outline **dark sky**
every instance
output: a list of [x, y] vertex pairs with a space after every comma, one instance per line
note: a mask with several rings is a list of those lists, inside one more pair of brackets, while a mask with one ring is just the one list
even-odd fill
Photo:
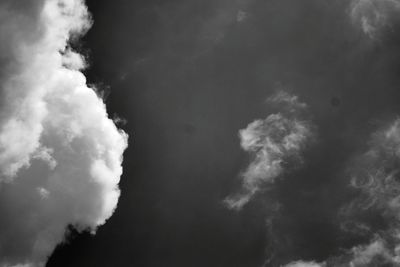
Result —
[[[400, 41], [396, 33], [396, 23], [376, 41], [369, 38], [349, 19], [348, 1], [294, 0], [226, 0], [206, 1], [184, 0], [89, 0], [87, 4], [94, 20], [93, 26], [77, 48], [89, 58], [90, 66], [86, 73], [90, 82], [105, 92], [109, 114], [125, 119], [128, 123], [120, 125], [130, 136], [129, 145], [124, 158], [124, 173], [121, 180], [121, 196], [116, 212], [94, 235], [86, 234], [73, 235], [69, 243], [59, 246], [46, 266], [128, 266], [149, 267], [260, 266], [273, 254], [273, 260], [266, 266], [279, 266], [298, 259], [322, 261], [361, 242], [359, 237], [346, 237], [341, 231], [337, 212], [352, 196], [346, 171], [347, 164], [356, 154], [366, 150], [370, 133], [400, 114], [399, 71]], [[241, 150], [238, 132], [255, 119], [263, 119], [276, 110], [266, 104], [266, 99], [279, 88], [296, 95], [309, 106], [309, 113], [318, 130], [317, 144], [304, 154], [304, 167], [290, 173], [276, 184], [273, 195], [262, 194], [238, 212], [226, 208], [221, 201], [240, 187], [239, 173], [249, 164], [249, 156]], [[268, 201], [282, 203], [282, 211], [274, 220], [272, 234], [266, 226], [269, 215]]]

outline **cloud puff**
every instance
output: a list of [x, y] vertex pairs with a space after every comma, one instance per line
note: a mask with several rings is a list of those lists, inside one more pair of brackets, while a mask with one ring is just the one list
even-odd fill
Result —
[[0, 3], [0, 86], [1, 90], [0, 131], [0, 266], [43, 266], [56, 245], [63, 241], [67, 226], [72, 225], [80, 231], [87, 230], [94, 231], [111, 216], [117, 204], [120, 192], [118, 187], [119, 179], [122, 173], [122, 155], [127, 145], [127, 135], [116, 127], [113, 121], [108, 118], [105, 105], [93, 90], [87, 86], [85, 77], [80, 70], [85, 66], [84, 58], [68, 46], [70, 40], [84, 33], [91, 25], [87, 10], [82, 0], [15, 1], [7, 0]]
[[298, 163], [301, 162], [301, 152], [306, 146], [313, 135], [312, 126], [310, 122], [301, 118], [306, 108], [306, 104], [299, 102], [297, 97], [284, 92], [280, 92], [268, 99], [269, 104], [279, 105], [283, 110], [281, 113], [271, 114], [265, 120], [260, 119], [256, 120], [249, 124], [246, 128], [239, 131], [242, 149], [249, 153], [252, 159], [248, 167], [241, 175], [243, 187], [242, 192], [227, 198], [225, 202], [229, 208], [236, 209], [240, 209], [254, 197], [254, 195], [264, 187], [274, 183], [274, 182], [284, 171], [284, 164], [288, 161], [293, 160]]
[[352, 258], [350, 262], [350, 266], [376, 266], [389, 265], [393, 266], [395, 263], [400, 264], [400, 259], [392, 253], [390, 248], [388, 248], [385, 241], [379, 238], [366, 245], [362, 246], [358, 246], [352, 249]]
[[400, 12], [400, 0], [352, 0], [350, 8], [350, 14], [352, 19], [355, 24], [360, 26], [363, 32], [372, 38], [378, 37], [380, 31], [387, 29], [391, 27], [394, 20], [399, 16]]

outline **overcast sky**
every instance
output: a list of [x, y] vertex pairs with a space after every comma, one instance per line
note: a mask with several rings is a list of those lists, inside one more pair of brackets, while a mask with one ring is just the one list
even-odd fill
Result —
[[127, 266], [150, 267], [261, 267], [400, 266], [400, 0], [112, 0], [22, 0], [0, 0], [0, 267]]

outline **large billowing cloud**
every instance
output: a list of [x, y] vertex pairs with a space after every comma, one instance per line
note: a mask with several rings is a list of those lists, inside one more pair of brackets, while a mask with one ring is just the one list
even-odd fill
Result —
[[108, 118], [105, 105], [93, 89], [87, 87], [85, 77], [80, 70], [85, 67], [85, 60], [81, 55], [71, 49], [68, 44], [70, 40], [84, 33], [92, 25], [87, 10], [82, 0], [57, 0], [19, 1], [8, 0], [0, 2], [0, 92], [1, 96], [0, 123], [0, 266], [13, 266], [17, 265], [42, 266], [57, 244], [63, 241], [67, 226], [73, 224], [79, 231], [86, 230], [94, 231], [111, 216], [117, 204], [120, 192], [118, 186], [119, 179], [122, 173], [122, 155], [127, 145], [127, 136], [115, 126], [114, 122]]
[[236, 209], [240, 209], [253, 198], [257, 192], [274, 183], [275, 180], [284, 173], [285, 169], [284, 165], [290, 161], [297, 164], [302, 162], [301, 152], [310, 142], [313, 135], [313, 128], [310, 122], [304, 118], [304, 114], [307, 108], [306, 104], [299, 101], [297, 97], [281, 91], [267, 100], [269, 103], [275, 105], [279, 105], [283, 112], [269, 115], [265, 120], [258, 119], [249, 124], [246, 128], [239, 131], [242, 149], [249, 153], [252, 159], [248, 167], [241, 175], [243, 187], [241, 192], [226, 199], [225, 202], [229, 208]]
[[400, 183], [399, 179], [400, 167], [400, 119], [393, 120], [393, 122], [374, 133], [370, 141], [370, 147], [366, 152], [356, 157], [349, 170], [350, 175], [350, 185], [357, 193], [356, 198], [345, 206], [341, 211], [342, 221], [343, 225], [342, 229], [349, 234], [357, 235], [370, 240], [348, 250], [342, 255], [328, 259], [325, 264], [331, 266], [400, 266]]
[[354, 0], [351, 2], [350, 13], [351, 17], [355, 24], [360, 26], [363, 32], [372, 38], [378, 38], [380, 31], [384, 31], [390, 30], [393, 24], [400, 14], [400, 0]]

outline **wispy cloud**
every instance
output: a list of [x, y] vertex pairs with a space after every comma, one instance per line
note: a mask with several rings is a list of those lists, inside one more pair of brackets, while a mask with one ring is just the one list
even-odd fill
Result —
[[[326, 260], [327, 266], [398, 266], [400, 261], [400, 184], [398, 175], [400, 170], [400, 119], [396, 119], [387, 126], [379, 130], [373, 134], [370, 141], [368, 150], [364, 153], [357, 156], [355, 160], [351, 163], [351, 171], [350, 186], [358, 193], [357, 197], [343, 207], [341, 211], [342, 222], [344, 225], [343, 230], [350, 234], [361, 235], [371, 241], [357, 245], [341, 254]], [[373, 222], [378, 219], [384, 221], [378, 225]], [[352, 228], [345, 226], [351, 222]], [[368, 217], [373, 217], [371, 221]]]
[[268, 99], [268, 103], [279, 106], [283, 112], [269, 115], [265, 120], [258, 119], [249, 124], [246, 128], [239, 131], [242, 149], [250, 154], [252, 160], [246, 170], [241, 174], [242, 184], [242, 191], [225, 199], [226, 205], [232, 209], [240, 209], [252, 199], [256, 193], [274, 182], [278, 177], [284, 173], [284, 164], [289, 160], [302, 161], [301, 153], [308, 143], [314, 134], [310, 121], [304, 119], [302, 115], [307, 107], [306, 104], [300, 102], [297, 97], [281, 91]]
[[69, 40], [83, 34], [92, 24], [83, 0], [57, 0], [27, 1], [17, 4], [13, 1], [7, 0], [0, 3], [0, 83], [2, 104], [0, 111], [0, 252], [0, 266], [43, 266], [47, 258], [58, 243], [62, 242], [68, 225], [74, 225], [79, 231], [86, 230], [94, 231], [111, 216], [117, 204], [120, 192], [118, 186], [119, 179], [122, 172], [122, 154], [127, 145], [127, 135], [116, 127], [113, 121], [109, 119], [103, 102], [92, 89], [86, 85], [86, 79], [81, 70], [86, 65], [83, 57], [68, 46]]
[[394, 20], [399, 16], [400, 12], [400, 1], [396, 0], [352, 0], [350, 8], [350, 15], [354, 23], [360, 27], [362, 31], [370, 37], [374, 39], [378, 37], [381, 31], [390, 29], [393, 25]]

